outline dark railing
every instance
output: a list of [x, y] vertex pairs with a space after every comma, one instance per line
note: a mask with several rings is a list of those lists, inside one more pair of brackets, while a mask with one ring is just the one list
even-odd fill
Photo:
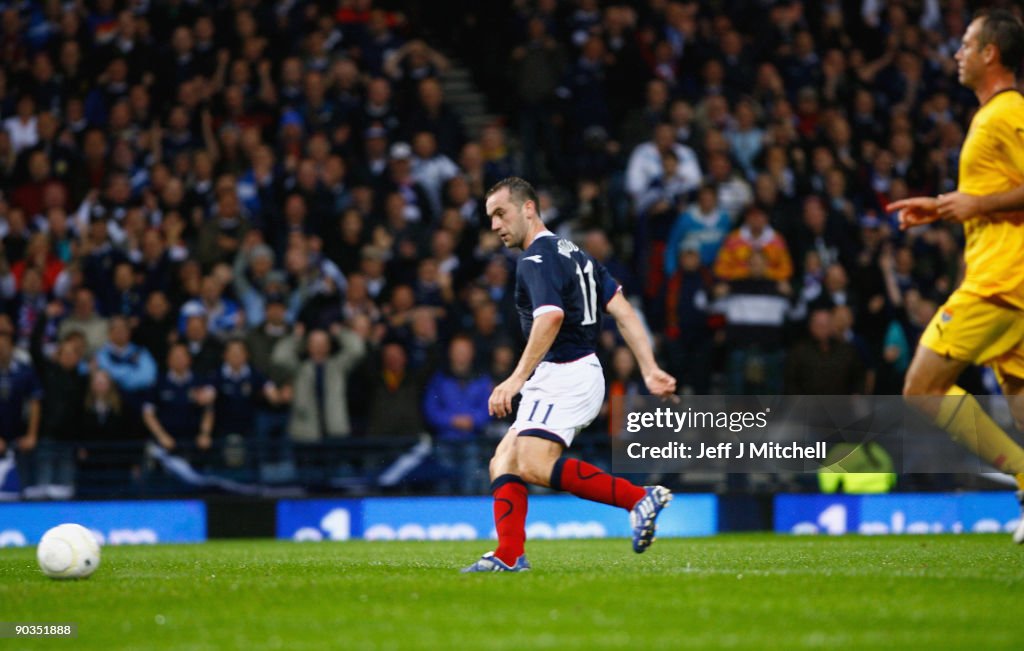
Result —
[[[314, 443], [298, 443], [286, 440], [262, 441], [234, 436], [218, 440], [208, 449], [200, 449], [193, 443], [180, 443], [169, 452], [146, 440], [71, 442], [42, 442], [31, 456], [25, 457], [19, 465], [27, 497], [44, 499], [66, 497], [69, 490], [76, 497], [137, 497], [219, 493], [266, 494], [296, 494], [337, 493], [358, 495], [375, 494], [487, 494], [489, 485], [488, 462], [498, 439], [484, 437], [472, 442], [436, 443], [426, 434], [416, 436], [350, 437]], [[594, 434], [577, 438], [572, 452], [610, 469], [610, 447], [606, 436]]]

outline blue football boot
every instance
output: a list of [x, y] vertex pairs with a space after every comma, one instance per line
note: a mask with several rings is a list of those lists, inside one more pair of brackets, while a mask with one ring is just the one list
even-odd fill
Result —
[[517, 572], [530, 570], [531, 566], [525, 554], [521, 555], [513, 566], [508, 565], [498, 558], [494, 556], [494, 552], [486, 552], [481, 558], [471, 565], [461, 570], [462, 573], [486, 572]]
[[661, 511], [668, 505], [672, 498], [671, 491], [661, 486], [647, 486], [645, 490], [645, 495], [632, 509], [629, 514], [632, 531], [632, 540], [633, 548], [636, 553], [644, 553], [654, 540], [656, 527], [656, 520]]

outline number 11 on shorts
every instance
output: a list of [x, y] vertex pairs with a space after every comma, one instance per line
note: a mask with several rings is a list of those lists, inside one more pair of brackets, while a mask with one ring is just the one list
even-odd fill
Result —
[[[529, 421], [538, 422], [534, 421], [534, 417], [537, 411], [540, 404], [540, 400], [535, 400], [533, 407], [528, 418]], [[553, 408], [553, 403], [549, 403], [545, 412], [543, 419], [539, 421], [542, 424], [547, 424], [548, 417], [549, 417]]]

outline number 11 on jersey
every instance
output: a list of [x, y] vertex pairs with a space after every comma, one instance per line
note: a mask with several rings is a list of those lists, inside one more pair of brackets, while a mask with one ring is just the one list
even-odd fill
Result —
[[592, 260], [588, 260], [584, 268], [580, 268], [579, 264], [576, 265], [576, 272], [579, 277], [583, 303], [583, 317], [581, 325], [591, 325], [597, 323], [597, 314], [598, 310], [596, 281], [594, 277], [594, 269]]

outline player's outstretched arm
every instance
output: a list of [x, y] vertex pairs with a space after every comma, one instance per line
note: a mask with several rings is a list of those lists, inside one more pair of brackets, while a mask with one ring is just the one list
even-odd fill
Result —
[[1008, 191], [986, 195], [974, 195], [961, 192], [954, 192], [938, 195], [937, 210], [941, 219], [962, 221], [977, 215], [1024, 210], [1024, 186], [1019, 186]]
[[548, 353], [558, 333], [564, 318], [564, 312], [559, 310], [543, 313], [534, 318], [527, 344], [516, 368], [509, 378], [494, 388], [488, 401], [488, 411], [491, 416], [504, 417], [512, 412], [512, 401], [532, 374], [536, 367]]
[[938, 211], [938, 200], [933, 197], [916, 197], [894, 201], [886, 206], [887, 212], [898, 211], [899, 228], [905, 230], [911, 227], [931, 223], [940, 219]]
[[674, 395], [676, 388], [676, 379], [658, 367], [654, 357], [652, 348], [646, 332], [634, 309], [620, 291], [608, 303], [606, 310], [615, 320], [620, 332], [636, 358], [646, 385], [653, 395], [664, 397]]

